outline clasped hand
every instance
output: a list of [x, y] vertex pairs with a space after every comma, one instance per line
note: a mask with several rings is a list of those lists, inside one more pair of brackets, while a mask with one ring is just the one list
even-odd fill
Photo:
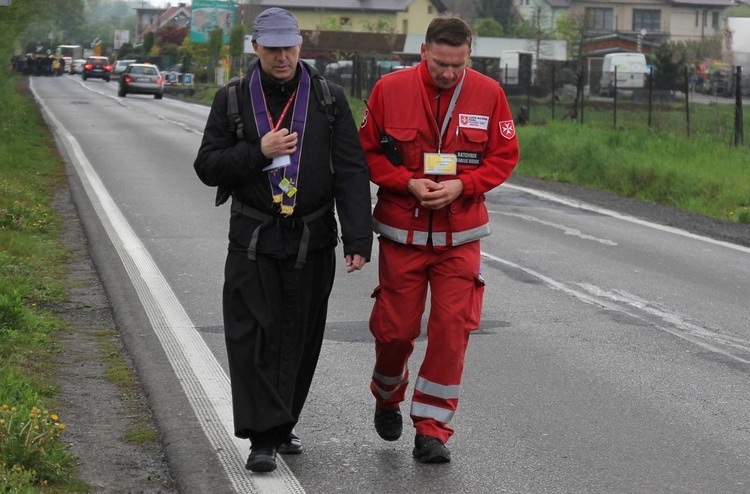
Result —
[[438, 210], [448, 205], [460, 196], [463, 192], [463, 184], [460, 179], [454, 179], [438, 182], [425, 178], [409, 179], [407, 187], [410, 193], [416, 197], [420, 202], [421, 206], [427, 209]]

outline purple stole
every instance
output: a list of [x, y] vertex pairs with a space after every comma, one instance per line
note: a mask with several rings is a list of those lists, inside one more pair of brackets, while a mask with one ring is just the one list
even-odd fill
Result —
[[[289, 216], [293, 213], [296, 202], [300, 162], [310, 90], [310, 77], [306, 69], [302, 67], [301, 74], [292, 116], [291, 133], [297, 132], [299, 137], [296, 151], [290, 157], [291, 162], [287, 167], [272, 169], [267, 172], [269, 181], [272, 191], [274, 204], [278, 206], [283, 216]], [[256, 125], [261, 138], [272, 130], [269, 121], [267, 108], [260, 78], [259, 67], [252, 74], [250, 82], [250, 90]]]

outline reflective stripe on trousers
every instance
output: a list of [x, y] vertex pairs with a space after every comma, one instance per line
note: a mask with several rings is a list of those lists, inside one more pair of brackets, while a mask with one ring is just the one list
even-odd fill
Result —
[[[421, 377], [418, 377], [415, 386], [415, 395], [412, 404], [410, 414], [415, 417], [426, 418], [431, 418], [440, 422], [447, 423], [452, 420], [458, 402], [460, 385], [443, 385], [429, 381]], [[440, 405], [432, 405], [420, 402], [422, 401], [427, 402], [440, 403]], [[450, 408], [445, 407], [446, 401]]]
[[398, 376], [384, 376], [374, 371], [372, 377], [372, 382], [371, 386], [374, 393], [376, 393], [383, 400], [389, 400], [396, 391], [406, 388], [408, 384], [408, 369], [405, 368], [403, 372]]
[[[491, 234], [490, 224], [489, 223], [470, 229], [451, 233], [451, 245], [455, 246], [465, 244], [482, 238]], [[407, 245], [409, 237], [409, 231], [390, 226], [373, 219], [373, 230], [377, 233], [396, 242]], [[414, 230], [412, 234], [411, 244], [416, 245], [427, 246], [429, 238], [429, 232]], [[432, 245], [440, 247], [443, 247], [448, 245], [446, 232], [438, 232], [432, 231]]]

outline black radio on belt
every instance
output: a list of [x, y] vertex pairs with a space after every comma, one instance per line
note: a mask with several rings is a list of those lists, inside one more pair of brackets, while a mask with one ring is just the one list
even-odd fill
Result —
[[384, 153], [389, 161], [394, 165], [402, 165], [402, 159], [397, 148], [395, 139], [387, 133], [382, 131], [381, 127], [378, 124], [366, 100], [363, 100], [372, 118], [380, 137], [380, 143]]

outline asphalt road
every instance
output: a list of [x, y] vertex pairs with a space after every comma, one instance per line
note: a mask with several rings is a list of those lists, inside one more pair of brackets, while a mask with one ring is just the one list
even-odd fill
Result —
[[[167, 99], [158, 102], [146, 96], [116, 97], [116, 84], [65, 76], [31, 81], [71, 169], [71, 187], [120, 329], [146, 386], [166, 442], [168, 459], [183, 492], [433, 493], [440, 492], [585, 493], [750, 492], [750, 415], [748, 411], [750, 392], [750, 251], [747, 230], [674, 212], [561, 185], [557, 192], [520, 176], [487, 196], [494, 235], [482, 241], [483, 273], [488, 283], [482, 326], [472, 335], [451, 448], [454, 462], [440, 466], [418, 464], [411, 458], [412, 431], [395, 443], [382, 442], [372, 429], [373, 400], [368, 389], [374, 351], [367, 324], [377, 277], [374, 261], [358, 274], [339, 271], [329, 311], [327, 334], [311, 396], [298, 428], [306, 453], [286, 459], [272, 475], [253, 475], [243, 470], [248, 444], [233, 439], [219, 301], [229, 208], [213, 208], [213, 191], [199, 183], [191, 167], [208, 111], [205, 107]], [[421, 338], [410, 367], [416, 372], [426, 341]], [[583, 193], [589, 200], [570, 199]]]

